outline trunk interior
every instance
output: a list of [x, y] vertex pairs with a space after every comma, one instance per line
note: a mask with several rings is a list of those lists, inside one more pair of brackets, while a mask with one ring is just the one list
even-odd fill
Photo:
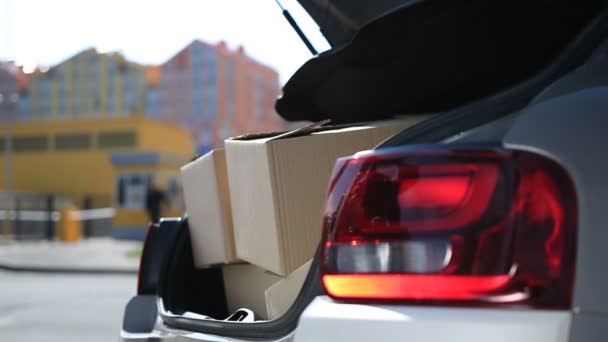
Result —
[[195, 268], [193, 259], [189, 229], [187, 229], [187, 225], [182, 225], [175, 245], [167, 257], [165, 268], [160, 280], [160, 295], [165, 310], [177, 315], [181, 315], [187, 312], [208, 316], [218, 320], [224, 320], [229, 316], [226, 300], [222, 271], [221, 267], [215, 267], [204, 269]]
[[[238, 311], [242, 307], [255, 313], [255, 321], [266, 321], [268, 317], [265, 311], [259, 305], [254, 308], [249, 308], [246, 303], [238, 303], [241, 297], [234, 293], [234, 284], [237, 280], [226, 275], [226, 270], [221, 266], [213, 266], [206, 268], [195, 268], [191, 244], [190, 232], [187, 225], [187, 220], [183, 220], [184, 224], [180, 225], [177, 238], [173, 248], [168, 253], [159, 281], [159, 294], [165, 312], [178, 316], [185, 316], [197, 319], [205, 319], [209, 321], [225, 321], [228, 317], [230, 321], [237, 321], [238, 317], [229, 317]], [[264, 300], [264, 288], [271, 286], [263, 283], [253, 293], [260, 298], [263, 306]], [[280, 277], [270, 274], [262, 276], [272, 279], [268, 282], [272, 285], [274, 279]], [[249, 286], [245, 284], [237, 284], [242, 289], [248, 289], [257, 286]], [[234, 264], [228, 267], [252, 267], [245, 264]], [[230, 278], [231, 284], [225, 282]], [[259, 276], [262, 271], [257, 271]], [[309, 270], [314, 270], [312, 266]], [[307, 271], [314, 274], [315, 272]]]

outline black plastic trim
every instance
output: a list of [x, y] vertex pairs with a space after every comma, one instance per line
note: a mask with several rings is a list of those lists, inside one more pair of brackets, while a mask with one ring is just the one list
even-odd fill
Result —
[[188, 312], [200, 314], [218, 319], [223, 319], [229, 317], [221, 267], [195, 268], [190, 233], [186, 217], [179, 226], [176, 240], [171, 247], [160, 275], [158, 293], [161, 299], [160, 307], [165, 308], [167, 312], [178, 315]]
[[158, 312], [156, 300], [156, 296], [152, 295], [139, 295], [132, 298], [126, 306], [123, 318], [123, 323], [122, 327], [123, 331], [130, 333], [148, 333], [153, 331], [158, 316]]
[[429, 119], [418, 124], [390, 138], [376, 148], [385, 148], [411, 144], [428, 143], [437, 142], [459, 133], [482, 125], [522, 109], [548, 86], [564, 75], [581, 65], [589, 58], [597, 47], [605, 40], [608, 33], [608, 10], [603, 10], [564, 50], [548, 67], [532, 78], [518, 85], [500, 93]]
[[151, 225], [147, 234], [140, 261], [139, 278], [137, 291], [138, 295], [152, 295], [156, 294], [158, 286], [160, 273], [161, 273], [170, 247], [176, 239], [177, 233], [177, 228], [180, 224], [181, 218], [167, 218], [161, 220], [161, 222]]

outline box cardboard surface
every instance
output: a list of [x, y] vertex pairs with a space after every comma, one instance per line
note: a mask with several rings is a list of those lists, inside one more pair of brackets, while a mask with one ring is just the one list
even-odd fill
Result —
[[236, 253], [239, 258], [283, 276], [289, 274], [312, 257], [321, 235], [321, 221], [329, 180], [336, 158], [351, 155], [357, 152], [370, 149], [389, 137], [423, 120], [429, 116], [415, 116], [406, 119], [387, 121], [361, 126], [315, 132], [303, 135], [254, 138], [243, 137], [225, 140], [234, 228]]
[[252, 310], [258, 319], [267, 319], [267, 312], [265, 298], [265, 290], [281, 279], [278, 275], [272, 274], [254, 265], [248, 264], [232, 264], [222, 266], [225, 290], [229, 312], [232, 313], [241, 308], [246, 308]]
[[233, 262], [238, 260], [235, 251], [230, 200], [226, 167], [226, 157], [224, 149], [215, 149], [181, 168], [185, 204], [188, 215], [189, 227], [191, 235], [194, 260], [197, 267], [201, 267], [212, 264]]
[[293, 273], [268, 288], [265, 292], [266, 305], [268, 313], [268, 319], [273, 320], [279, 318], [287, 312], [295, 300], [303, 285], [311, 265], [312, 260], [297, 268]]

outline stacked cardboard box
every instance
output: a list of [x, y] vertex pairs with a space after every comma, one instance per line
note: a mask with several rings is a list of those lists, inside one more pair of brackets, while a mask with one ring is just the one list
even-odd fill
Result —
[[235, 310], [241, 307], [249, 307], [260, 317], [277, 318], [287, 310], [295, 298], [308, 272], [309, 262], [321, 238], [321, 219], [331, 173], [337, 158], [370, 149], [391, 136], [427, 118], [423, 115], [405, 119], [348, 127], [319, 127], [311, 126], [286, 133], [249, 135], [225, 140], [225, 150], [216, 150], [183, 168], [184, 188], [196, 263], [200, 267], [216, 263], [228, 263], [242, 260], [251, 264], [224, 266], [225, 278], [229, 308]]
[[408, 119], [389, 121], [360, 126], [334, 129], [302, 129], [280, 135], [240, 137], [226, 140], [226, 152], [234, 229], [236, 253], [239, 258], [285, 277], [311, 258], [320, 240], [321, 234], [321, 220], [331, 173], [337, 158], [350, 155], [363, 150], [371, 149], [382, 141], [421, 120], [421, 116]]
[[254, 265], [248, 264], [234, 264], [222, 266], [223, 272], [225, 290], [229, 312], [234, 312], [241, 308], [246, 308], [252, 310], [258, 319], [268, 319], [267, 312], [266, 303], [264, 294], [267, 289], [282, 279], [280, 277]]
[[287, 312], [296, 299], [309, 272], [312, 262], [312, 260], [303, 265], [286, 277], [280, 280], [270, 287], [265, 290], [265, 294], [267, 313], [268, 319], [273, 320], [278, 318]]
[[192, 243], [194, 260], [197, 267], [203, 267], [214, 264], [223, 264], [238, 261], [235, 252], [231, 210], [230, 209], [230, 196], [227, 177], [225, 150], [217, 149], [182, 167], [181, 171], [184, 188], [184, 195]]

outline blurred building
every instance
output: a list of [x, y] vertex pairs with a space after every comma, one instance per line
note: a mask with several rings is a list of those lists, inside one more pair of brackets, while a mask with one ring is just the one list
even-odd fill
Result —
[[33, 120], [66, 119], [80, 117], [118, 117], [144, 113], [146, 100], [146, 74], [144, 66], [128, 61], [120, 53], [99, 53], [94, 49], [88, 49], [77, 54], [43, 72], [35, 72], [28, 81], [27, 85], [21, 92], [20, 120], [26, 121]]
[[177, 123], [192, 130], [199, 153], [204, 152], [210, 148], [223, 145], [223, 140], [231, 136], [256, 132], [281, 130], [283, 123], [274, 111], [274, 102], [279, 92], [278, 72], [246, 56], [243, 47], [231, 52], [224, 43], [211, 45], [196, 39], [158, 68], [148, 68], [149, 86], [147, 100], [148, 115]]
[[19, 69], [12, 62], [0, 62], [0, 123], [5, 119], [16, 117], [18, 110], [18, 85]]
[[[169, 215], [179, 215], [179, 168], [194, 155], [222, 145], [225, 138], [248, 133], [283, 130], [283, 122], [274, 111], [274, 102], [279, 92], [278, 73], [247, 56], [242, 48], [230, 50], [223, 43], [212, 45], [196, 40], [160, 66], [145, 66], [126, 60], [120, 53], [100, 53], [93, 49], [85, 50], [48, 69], [39, 69], [27, 75], [17, 69], [0, 75], [10, 86], [10, 92], [19, 93], [18, 120], [14, 127], [13, 190], [23, 193], [49, 194], [71, 199], [78, 207], [117, 207], [114, 225], [120, 228], [142, 228], [148, 220], [144, 208], [148, 181], [160, 181], [160, 186], [170, 194], [175, 212]], [[4, 140], [0, 138], [0, 150], [4, 145]]]
[[[169, 210], [163, 214], [171, 216], [181, 215], [183, 208], [180, 192], [179, 168], [193, 156], [193, 144], [189, 130], [139, 115], [119, 118], [80, 118], [69, 120], [40, 120], [33, 122], [19, 122], [13, 125], [13, 155], [12, 159], [13, 187], [16, 193], [28, 193], [49, 194], [69, 199], [78, 207], [82, 208], [86, 206], [94, 208], [115, 207], [117, 212], [113, 223], [118, 235], [132, 227], [141, 233], [148, 220], [145, 210], [145, 199], [148, 182], [153, 181], [166, 191], [170, 205]], [[4, 158], [0, 158], [0, 179], [4, 178]], [[4, 145], [4, 137], [0, 137], [0, 151]]]
[[65, 119], [84, 117], [117, 117], [143, 114], [185, 127], [191, 131], [199, 152], [204, 152], [213, 147], [222, 146], [224, 138], [249, 133], [283, 130], [283, 122], [274, 111], [274, 102], [279, 93], [279, 80], [277, 72], [247, 56], [243, 48], [231, 50], [223, 43], [212, 45], [196, 39], [160, 66], [145, 66], [126, 60], [120, 53], [100, 53], [93, 49], [85, 50], [44, 71], [39, 70], [20, 81], [25, 84], [20, 91], [19, 119], [23, 121]]

